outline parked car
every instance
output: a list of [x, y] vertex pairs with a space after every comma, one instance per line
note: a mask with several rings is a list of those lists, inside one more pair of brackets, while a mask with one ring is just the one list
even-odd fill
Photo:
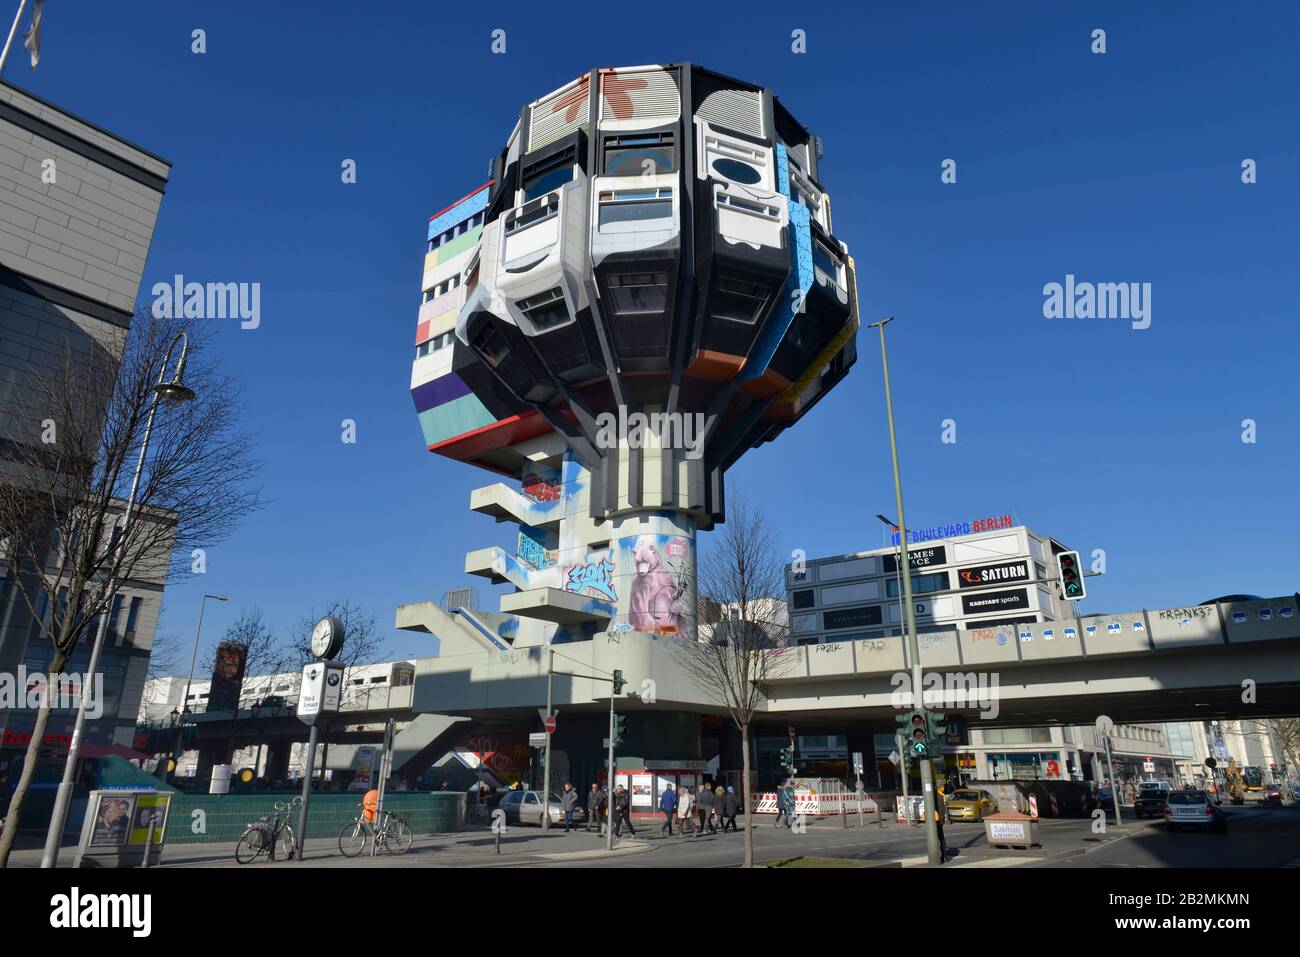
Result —
[[948, 823], [956, 821], [982, 821], [984, 817], [997, 812], [999, 803], [988, 791], [976, 788], [960, 788], [945, 798]]
[[[539, 792], [528, 790], [512, 790], [501, 799], [499, 807], [505, 812], [507, 823], [541, 825], [543, 804]], [[552, 825], [563, 823], [564, 817], [561, 797], [553, 792], [549, 799], [549, 814]], [[574, 812], [575, 823], [585, 821], [585, 810], [579, 805]]]
[[1167, 800], [1171, 793], [1169, 785], [1163, 782], [1150, 782], [1140, 785], [1134, 804], [1136, 817], [1141, 818], [1148, 815], [1155, 817], [1162, 814]]
[[1226, 833], [1227, 825], [1227, 814], [1213, 803], [1206, 791], [1180, 791], [1170, 793], [1163, 808], [1163, 814], [1170, 831], [1185, 827], [1192, 827]]
[[1264, 785], [1263, 790], [1263, 803], [1267, 805], [1283, 806], [1283, 791], [1279, 784], [1274, 783]]

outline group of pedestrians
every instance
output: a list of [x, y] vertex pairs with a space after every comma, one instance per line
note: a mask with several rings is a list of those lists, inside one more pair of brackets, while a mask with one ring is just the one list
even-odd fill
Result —
[[630, 818], [631, 801], [629, 792], [621, 785], [615, 786], [612, 804], [612, 822], [610, 818], [610, 794], [598, 783], [593, 783], [587, 796], [587, 810], [586, 831], [594, 830], [600, 835], [605, 835], [605, 827], [614, 826], [614, 837], [620, 837], [625, 828], [630, 834], [635, 835], [635, 831]]
[[672, 837], [674, 818], [678, 823], [678, 832], [682, 835], [701, 835], [707, 830], [711, 835], [729, 830], [738, 831], [736, 821], [740, 808], [740, 801], [734, 787], [719, 785], [712, 789], [702, 783], [693, 793], [689, 787], [682, 788], [680, 793], [675, 791], [672, 784], [667, 784], [659, 799], [659, 811], [664, 817], [664, 822], [661, 826], [661, 833]]

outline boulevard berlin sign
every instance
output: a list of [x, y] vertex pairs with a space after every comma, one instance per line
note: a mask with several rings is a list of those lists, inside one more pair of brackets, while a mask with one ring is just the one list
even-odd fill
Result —
[[[1014, 527], [1014, 521], [1010, 515], [975, 519], [958, 523], [919, 529], [908, 529], [907, 536], [910, 544]], [[899, 545], [899, 536], [896, 526], [891, 537], [891, 544]]]

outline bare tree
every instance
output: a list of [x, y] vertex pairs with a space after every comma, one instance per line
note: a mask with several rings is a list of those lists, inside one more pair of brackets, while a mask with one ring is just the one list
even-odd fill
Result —
[[784, 563], [762, 513], [741, 495], [728, 494], [728, 518], [697, 567], [697, 624], [668, 646], [688, 677], [712, 700], [724, 707], [741, 734], [743, 761], [743, 794], [745, 821], [744, 866], [753, 867], [753, 781], [750, 760], [751, 728], [755, 714], [765, 699], [765, 685], [780, 675], [787, 663], [788, 621], [784, 597]]
[[[261, 608], [256, 607], [241, 609], [239, 614], [223, 633], [222, 644], [233, 644], [240, 647], [243, 660], [243, 676], [239, 695], [231, 710], [231, 752], [239, 750], [241, 733], [251, 731], [255, 718], [241, 718], [241, 707], [247, 704], [253, 707], [274, 690], [276, 677], [296, 664], [295, 649], [278, 638], [265, 620]], [[203, 663], [203, 673], [212, 674], [216, 663], [214, 654], [208, 656]]]
[[[154, 318], [146, 307], [138, 308], [130, 331], [90, 345], [70, 337], [50, 368], [32, 373], [14, 392], [11, 418], [14, 436], [0, 462], [0, 523], [14, 599], [24, 605], [51, 646], [50, 674], [61, 674], [84, 636], [95, 634], [97, 616], [109, 612], [117, 584], [130, 580], [173, 581], [193, 573], [195, 549], [206, 549], [226, 538], [259, 503], [258, 491], [249, 483], [260, 467], [253, 454], [253, 439], [241, 427], [240, 383], [226, 376], [205, 351], [207, 335], [190, 323]], [[0, 867], [7, 862], [53, 704], [47, 694], [40, 707], [0, 841]], [[189, 333], [188, 363], [183, 381], [196, 397], [177, 406], [161, 400], [157, 388], [179, 355], [178, 335]], [[146, 429], [152, 416], [151, 441], [137, 482], [133, 482]], [[128, 516], [125, 503], [135, 485], [134, 509]]]

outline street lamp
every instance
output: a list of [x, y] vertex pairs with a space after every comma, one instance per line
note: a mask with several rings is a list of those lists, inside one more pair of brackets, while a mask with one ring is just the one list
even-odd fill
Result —
[[[903, 592], [901, 581], [901, 537], [900, 540], [900, 559], [896, 565], [896, 581], [898, 590], [898, 594], [900, 618], [900, 635], [903, 634], [904, 625]], [[885, 524], [893, 531], [897, 531], [899, 526], [882, 514], [877, 513], [876, 517]]]
[[[134, 475], [118, 531], [117, 551], [112, 567], [116, 570], [124, 553], [135, 511], [135, 503], [159, 401], [173, 405], [193, 399], [196, 394], [182, 382], [189, 346], [187, 333], [181, 332], [171, 340], [164, 356], [148, 415]], [[41, 863], [42, 868], [55, 868], [72, 795], [92, 682], [88, 681], [83, 688], [61, 782], [57, 792]], [[107, 583], [105, 604], [98, 625], [87, 672], [91, 677], [97, 673], [113, 604], [119, 583], [115, 574]], [[177, 342], [182, 344], [181, 353], [171, 382], [164, 381]]]
[[[894, 319], [890, 316], [869, 326], [879, 330], [882, 359], [882, 367], [891, 450], [900, 543], [900, 560], [905, 606], [908, 649], [915, 709], [925, 713], [922, 692], [922, 672], [916, 628], [906, 530], [900, 468], [896, 437], [885, 335], [885, 326]], [[922, 758], [920, 762], [926, 821], [927, 853], [929, 864], [941, 864], [942, 860], [935, 815], [936, 802], [933, 787], [933, 770], [929, 758]]]
[[200, 609], [192, 651], [192, 655], [184, 693], [180, 706], [182, 710], [182, 716], [177, 726], [177, 731], [172, 753], [173, 767], [168, 776], [169, 783], [173, 782], [175, 777], [175, 767], [179, 760], [184, 727], [184, 714], [187, 710], [201, 629], [206, 600], [210, 598], [224, 602], [229, 600], [228, 596], [203, 594], [200, 604]]

